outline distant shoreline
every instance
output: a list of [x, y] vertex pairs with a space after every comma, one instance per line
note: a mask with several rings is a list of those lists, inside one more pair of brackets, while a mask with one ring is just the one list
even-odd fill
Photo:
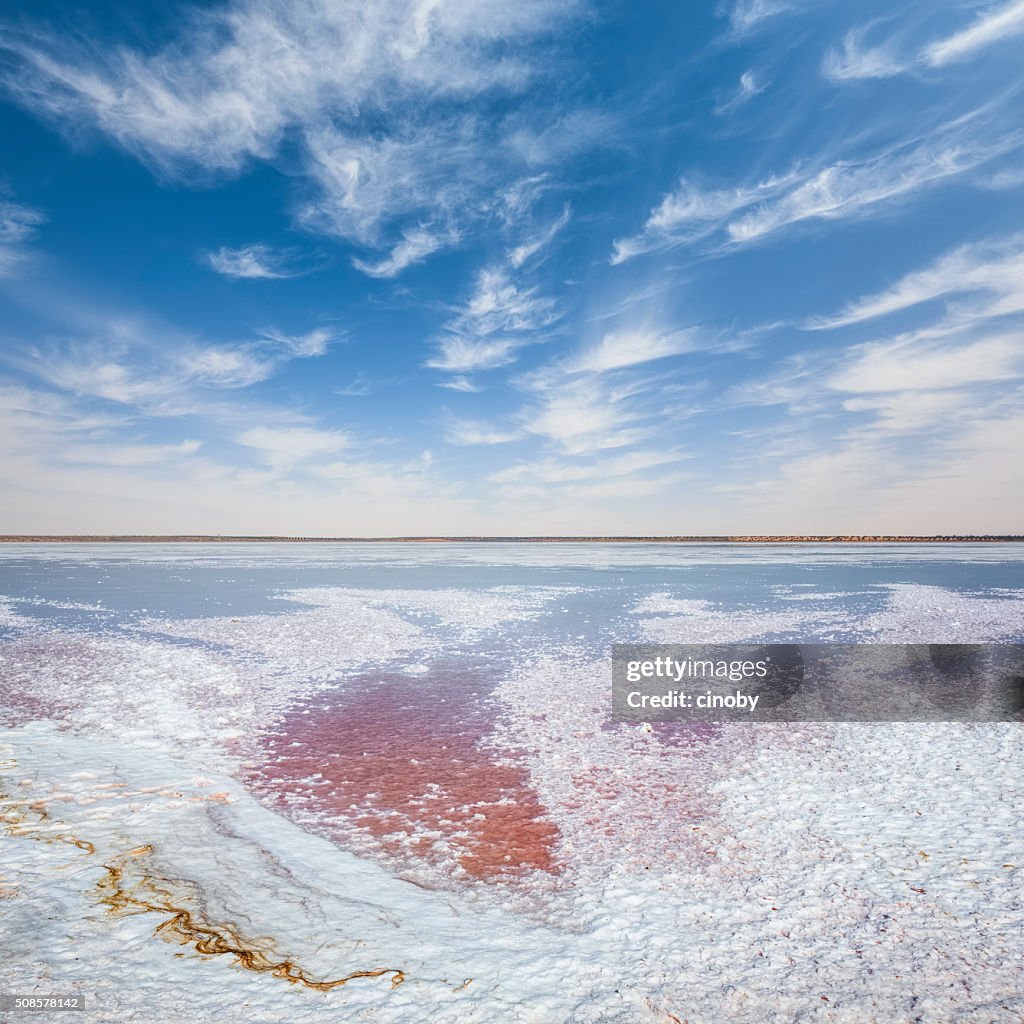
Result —
[[682, 544], [692, 543], [763, 544], [827, 543], [846, 544], [901, 543], [1023, 543], [1024, 535], [691, 535], [669, 536], [418, 536], [362, 537], [243, 536], [223, 535], [0, 535], [0, 543], [313, 543], [627, 543], [659, 543]]

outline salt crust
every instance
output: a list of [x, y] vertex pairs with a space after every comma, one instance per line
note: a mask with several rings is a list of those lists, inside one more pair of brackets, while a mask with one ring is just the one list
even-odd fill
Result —
[[[4, 839], [1, 936], [9, 991], [86, 992], [92, 1021], [160, 1020], [529, 1022], [766, 1021], [1012, 1021], [1022, 1017], [1021, 963], [1022, 731], [1013, 725], [751, 726], [684, 736], [642, 726], [607, 726], [606, 663], [570, 646], [521, 663], [495, 691], [501, 707], [494, 752], [517, 750], [560, 831], [565, 891], [543, 924], [516, 915], [500, 891], [459, 895], [424, 892], [300, 829], [256, 804], [229, 776], [236, 736], [257, 727], [303, 676], [326, 679], [333, 657], [427, 656], [442, 643], [410, 618], [445, 615], [453, 635], [473, 636], [479, 595], [423, 592], [292, 592], [323, 604], [278, 616], [192, 620], [181, 634], [171, 622], [146, 627], [220, 646], [207, 650], [139, 638], [58, 634], [37, 622], [3, 621], [20, 631], [4, 649], [5, 706], [26, 689], [61, 704], [61, 723], [30, 721], [2, 734], [0, 777], [11, 834]], [[910, 643], [1019, 638], [1024, 632], [1020, 591], [995, 599], [901, 584], [887, 588], [887, 608], [857, 621], [808, 601], [794, 609], [737, 611], [654, 595], [635, 608], [648, 638], [729, 642], [783, 634]], [[294, 961], [319, 979], [388, 966], [408, 972], [403, 985], [361, 978], [327, 994], [241, 969], [227, 955], [208, 958], [152, 938], [159, 913], [113, 916], [96, 898], [105, 865], [150, 844], [131, 864], [212, 925], [230, 924], [244, 941]], [[308, 642], [280, 651], [295, 616], [325, 616], [345, 634], [302, 660]], [[520, 621], [539, 607], [524, 589], [491, 624]], [[67, 844], [72, 838], [94, 845], [95, 854]]]
[[710, 601], [678, 599], [666, 593], [654, 593], [633, 606], [633, 614], [647, 616], [642, 623], [647, 641], [673, 643], [741, 642], [752, 639], [782, 638], [803, 642], [956, 643], [982, 643], [1024, 638], [1024, 590], [1003, 590], [1000, 597], [965, 594], [939, 587], [914, 584], [888, 584], [872, 587], [865, 591], [885, 597], [884, 607], [865, 616], [833, 602], [846, 594], [830, 593], [803, 593], [783, 596], [796, 606], [779, 608], [753, 604], [746, 609], [724, 608]]
[[324, 587], [290, 590], [277, 595], [283, 600], [310, 606], [277, 614], [189, 619], [147, 619], [137, 624], [140, 631], [219, 644], [234, 654], [250, 655], [288, 675], [314, 679], [338, 679], [339, 672], [367, 664], [407, 661], [414, 655], [437, 654], [453, 643], [471, 642], [500, 626], [535, 618], [549, 601], [573, 591], [563, 587], [497, 587], [484, 590], [373, 590]]
[[[548, 601], [567, 592], [565, 588], [494, 588], [484, 591], [380, 591], [327, 588], [290, 591], [281, 597], [310, 605], [276, 615], [145, 620], [130, 632], [61, 631], [45, 622], [10, 613], [6, 621], [16, 634], [0, 647], [0, 722], [14, 723], [42, 716], [57, 718], [65, 728], [96, 737], [115, 737], [155, 752], [170, 748], [184, 751], [223, 772], [236, 771], [247, 743], [295, 701], [344, 678], [345, 674], [371, 666], [401, 667], [413, 676], [424, 673], [423, 659], [442, 653], [453, 642], [471, 642], [489, 630], [535, 617]], [[167, 642], [163, 638], [187, 639], [203, 646]]]

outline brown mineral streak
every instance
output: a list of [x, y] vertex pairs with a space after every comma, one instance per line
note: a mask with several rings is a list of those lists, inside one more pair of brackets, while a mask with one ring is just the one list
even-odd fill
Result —
[[[57, 842], [71, 845], [89, 854], [95, 854], [95, 848], [91, 842], [73, 836], [53, 833], [45, 834], [40, 832], [40, 824], [51, 820], [43, 800], [37, 800], [27, 805], [27, 809], [37, 816], [38, 822], [32, 822], [24, 815], [19, 815], [16, 811], [6, 810], [0, 814], [0, 820], [4, 823], [5, 829], [11, 837], [26, 837], [47, 842]], [[14, 803], [1, 788], [0, 790], [0, 803]]]
[[[145, 874], [129, 888], [125, 884], [125, 861], [150, 855], [154, 848], [150, 843], [131, 849], [103, 866], [106, 873], [97, 884], [101, 903], [107, 906], [109, 913], [137, 914], [152, 912], [172, 915], [154, 929], [154, 935], [176, 939], [182, 946], [191, 943], [199, 953], [208, 956], [232, 954], [243, 968], [259, 973], [266, 973], [320, 991], [330, 991], [358, 978], [374, 978], [391, 975], [391, 987], [396, 988], [405, 981], [405, 972], [395, 968], [379, 968], [355, 971], [341, 978], [322, 981], [316, 980], [291, 960], [274, 960], [261, 950], [248, 948], [232, 935], [228, 925], [218, 929], [200, 922], [190, 909], [174, 905], [171, 894], [159, 887], [152, 876]], [[9, 835], [70, 844], [90, 854], [96, 853], [93, 844], [73, 836], [38, 832], [38, 825], [15, 811], [6, 810], [0, 816]], [[26, 807], [42, 822], [51, 820], [43, 801], [34, 801]], [[136, 894], [141, 891], [153, 897], [147, 900]], [[8, 798], [0, 789], [0, 802]]]
[[380, 968], [354, 971], [341, 978], [318, 981], [291, 960], [276, 960], [261, 950], [248, 947], [225, 924], [217, 927], [201, 922], [191, 910], [174, 904], [172, 894], [161, 888], [154, 877], [143, 873], [135, 883], [125, 884], [125, 859], [149, 855], [154, 850], [150, 844], [127, 852], [104, 866], [106, 874], [99, 882], [100, 900], [112, 914], [120, 913], [130, 915], [152, 912], [172, 915], [155, 928], [154, 934], [183, 945], [192, 944], [198, 953], [208, 956], [231, 954], [243, 968], [259, 973], [269, 973], [276, 977], [320, 991], [329, 991], [342, 986], [354, 979], [380, 977], [391, 974], [391, 987], [396, 988], [405, 981], [405, 972], [395, 968]]

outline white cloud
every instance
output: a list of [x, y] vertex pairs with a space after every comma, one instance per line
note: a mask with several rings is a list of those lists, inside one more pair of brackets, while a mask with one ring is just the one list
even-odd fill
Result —
[[206, 261], [214, 271], [234, 280], [247, 279], [284, 279], [298, 276], [306, 271], [295, 269], [290, 265], [294, 257], [293, 252], [278, 250], [262, 243], [258, 243], [234, 248], [222, 247], [205, 255]]
[[20, 449], [31, 448], [33, 440], [39, 440], [42, 448], [48, 451], [57, 450], [75, 438], [83, 439], [122, 425], [124, 417], [85, 411], [69, 396], [20, 385], [13, 385], [0, 380], [0, 441], [4, 440]]
[[[194, 456], [202, 446], [200, 441], [191, 439], [175, 443], [141, 441], [128, 417], [97, 413], [88, 409], [87, 404], [66, 395], [0, 382], [0, 458], [15, 458], [24, 466], [35, 460], [44, 460], [53, 464], [78, 466], [143, 467], [176, 462]], [[124, 436], [127, 427], [131, 431], [129, 436]]]
[[[388, 248], [389, 256], [359, 262], [377, 276], [390, 276], [456, 237], [453, 228], [478, 216], [484, 195], [525, 159], [508, 139], [502, 140], [468, 103], [519, 92], [544, 69], [530, 64], [528, 44], [575, 14], [577, 3], [536, 0], [439, 3], [432, 0], [382, 0], [370, 5], [317, 0], [276, 6], [260, 0], [231, 0], [220, 7], [181, 19], [179, 37], [155, 53], [81, 43], [62, 33], [6, 34], [2, 44], [11, 58], [2, 77], [9, 93], [27, 107], [76, 132], [92, 125], [167, 177], [191, 182], [198, 175], [238, 174], [251, 160], [271, 160], [293, 142], [311, 194], [298, 212], [301, 222], [362, 245]], [[265, 277], [282, 271], [259, 252], [213, 254], [226, 273]], [[428, 241], [413, 226], [427, 222], [446, 226]], [[560, 159], [558, 149], [550, 144], [532, 159]]]
[[504, 429], [483, 422], [467, 420], [452, 419], [445, 425], [445, 440], [450, 444], [459, 446], [490, 445], [502, 444], [518, 440], [523, 436], [520, 431]]
[[231, 388], [243, 388], [270, 378], [288, 359], [319, 357], [326, 353], [330, 344], [338, 338], [337, 331], [325, 328], [319, 328], [300, 335], [287, 335], [271, 329], [261, 332], [260, 341], [231, 345], [209, 346], [186, 346], [172, 361], [182, 376], [181, 383], [195, 383], [210, 387]]
[[502, 269], [489, 269], [481, 272], [478, 276], [474, 293], [450, 325], [453, 330], [473, 336], [488, 335], [498, 332], [516, 334], [536, 331], [552, 324], [558, 316], [553, 300], [539, 296], [535, 288], [519, 289]]
[[953, 313], [953, 322], [1024, 312], [1024, 236], [1013, 236], [1006, 239], [962, 246], [942, 256], [927, 268], [907, 274], [887, 290], [857, 300], [832, 317], [809, 321], [805, 326], [809, 329], [828, 329], [846, 326], [893, 313], [936, 299], [968, 294], [980, 296], [973, 304], [959, 306]]
[[897, 55], [892, 42], [872, 47], [865, 47], [862, 40], [871, 26], [865, 26], [848, 31], [840, 47], [829, 49], [822, 63], [822, 72], [826, 78], [834, 82], [890, 77], [901, 73], [907, 69], [907, 63]]
[[733, 112], [767, 89], [769, 83], [760, 80], [753, 69], [749, 69], [741, 74], [737, 88], [729, 97], [716, 105], [713, 112], [717, 115], [722, 116]]
[[187, 380], [214, 387], [234, 388], [245, 387], [266, 379], [273, 374], [276, 364], [272, 359], [265, 358], [252, 346], [230, 347], [229, 346], [196, 348], [182, 352], [177, 357], [176, 362]]
[[318, 357], [326, 354], [330, 345], [338, 341], [341, 336], [339, 332], [333, 329], [325, 328], [318, 328], [304, 334], [298, 335], [287, 335], [272, 329], [261, 332], [262, 337], [280, 347], [287, 356], [301, 358]]
[[848, 412], [868, 412], [875, 416], [868, 429], [887, 434], [893, 434], [924, 430], [940, 426], [949, 427], [957, 419], [976, 417], [980, 397], [968, 391], [947, 389], [941, 390], [898, 391], [843, 400], [842, 407]]
[[[739, 472], [743, 484], [734, 490], [744, 517], [755, 515], [765, 531], [800, 532], [941, 534], [946, 533], [1016, 533], [1024, 485], [1019, 449], [1024, 430], [1020, 391], [993, 406], [986, 395], [943, 391], [885, 395], [847, 401], [855, 410], [878, 411], [878, 419], [836, 438], [819, 433], [809, 451], [779, 460], [765, 459], [761, 453]], [[913, 434], [921, 429], [930, 431], [926, 439]]]
[[552, 325], [560, 315], [553, 301], [538, 294], [535, 288], [520, 289], [502, 268], [482, 270], [478, 275], [472, 295], [445, 326], [445, 333], [437, 343], [437, 354], [426, 362], [427, 367], [461, 373], [490, 369], [513, 363], [517, 349], [540, 339], [537, 333]]
[[537, 201], [555, 186], [547, 172], [519, 179], [502, 189], [499, 193], [496, 205], [498, 214], [507, 226], [518, 225]]
[[[311, 129], [307, 138], [308, 155], [307, 176], [317, 185], [314, 194], [300, 211], [299, 220], [307, 227], [369, 246], [381, 246], [383, 225], [392, 218], [417, 217], [416, 227], [411, 225], [380, 264], [384, 272], [392, 259], [397, 273], [404, 254], [410, 261], [426, 256], [429, 246], [440, 247], [441, 241], [418, 224], [426, 213], [441, 218], [467, 201], [467, 189], [471, 180], [476, 188], [484, 165], [468, 166], [464, 178], [458, 173], [472, 146], [451, 135], [458, 129], [444, 125], [418, 124], [393, 136], [366, 138], [329, 126]], [[375, 265], [365, 260], [356, 267], [364, 270]]]
[[563, 377], [553, 378], [534, 386], [539, 400], [520, 414], [521, 425], [528, 433], [545, 438], [566, 454], [579, 455], [632, 445], [649, 436], [651, 428], [638, 425], [642, 417], [627, 401], [633, 393], [630, 389], [606, 386], [597, 378], [590, 376], [567, 381]]
[[724, 6], [719, 9], [719, 14], [727, 14], [733, 34], [740, 35], [747, 34], [767, 20], [792, 9], [793, 5], [782, 0], [738, 0], [729, 9]]
[[34, 364], [37, 373], [46, 381], [71, 394], [94, 397], [125, 405], [149, 405], [170, 397], [180, 388], [181, 378], [173, 379], [157, 368], [146, 369], [132, 365], [121, 354], [109, 353], [92, 345], [59, 354], [48, 353]]
[[822, 398], [821, 380], [823, 371], [823, 356], [816, 354], [798, 353], [780, 360], [771, 371], [760, 373], [752, 379], [732, 386], [726, 393], [726, 400], [732, 404], [760, 406], [787, 405], [806, 414], [821, 406]]
[[794, 180], [795, 174], [781, 178], [770, 177], [757, 184], [729, 189], [706, 189], [682, 177], [674, 192], [668, 193], [652, 211], [640, 234], [615, 241], [610, 262], [615, 266], [639, 254], [687, 244], [713, 234], [732, 215], [779, 193]]
[[894, 38], [873, 47], [865, 47], [862, 41], [872, 26], [868, 25], [849, 30], [839, 47], [832, 47], [826, 54], [821, 68], [825, 77], [836, 83], [869, 78], [884, 78], [922, 69], [937, 68], [974, 57], [981, 51], [1024, 33], [1024, 0], [1014, 0], [1001, 6], [989, 5], [982, 10], [971, 25], [946, 37], [911, 51], [907, 49], [901, 55], [898, 39]]
[[980, 50], [1024, 33], [1024, 0], [1011, 0], [1011, 2], [997, 7], [993, 5], [984, 9], [970, 26], [944, 39], [935, 42], [925, 48], [923, 55], [925, 62], [932, 66], [941, 66], [973, 56]]
[[141, 439], [139, 419], [94, 414], [88, 400], [0, 382], [0, 476], [4, 480], [6, 529], [27, 533], [192, 533], [350, 535], [406, 533], [410, 514], [426, 533], [481, 532], [471, 501], [456, 497], [457, 487], [438, 476], [422, 453], [405, 465], [348, 458], [347, 436], [339, 431], [302, 429], [267, 410], [251, 433], [238, 427], [238, 420], [258, 420], [257, 410], [235, 410], [243, 415], [220, 424], [214, 440], [231, 440], [240, 434], [262, 464], [253, 469], [238, 460], [219, 462], [196, 440]]
[[556, 236], [566, 225], [570, 219], [571, 211], [570, 207], [566, 204], [561, 215], [544, 229], [533, 237], [510, 250], [508, 257], [510, 265], [514, 268], [519, 269], [534, 256], [549, 246]]
[[268, 464], [277, 468], [285, 468], [320, 456], [334, 454], [353, 445], [350, 434], [335, 430], [321, 430], [309, 427], [277, 427], [256, 427], [248, 429], [239, 434], [236, 439], [238, 444], [258, 450]]
[[836, 161], [819, 170], [796, 168], [783, 177], [769, 177], [756, 184], [729, 189], [705, 190], [684, 180], [660, 202], [637, 235], [616, 241], [610, 262], [615, 265], [642, 253], [678, 247], [715, 235], [724, 236], [724, 244], [741, 246], [805, 221], [850, 219], [873, 214], [895, 202], [909, 200], [926, 189], [960, 177], [1001, 155], [1021, 147], [1021, 133], [987, 131], [971, 116], [958, 118], [922, 141], [915, 140], [866, 159]]
[[502, 484], [559, 484], [596, 479], [617, 478], [634, 475], [650, 469], [681, 461], [685, 457], [680, 453], [668, 451], [637, 451], [610, 458], [601, 458], [587, 462], [550, 459], [521, 463], [493, 473], [489, 478], [492, 482]]
[[374, 389], [374, 384], [366, 374], [361, 371], [359, 371], [354, 379], [347, 385], [336, 390], [337, 394], [344, 397], [366, 397], [373, 393]]
[[1018, 334], [1009, 334], [959, 343], [933, 343], [914, 334], [892, 341], [868, 343], [850, 348], [850, 362], [829, 380], [830, 387], [840, 391], [855, 392], [897, 392], [954, 388], [978, 382], [1006, 381], [1020, 377], [1024, 368], [1024, 355]]
[[516, 358], [515, 354], [521, 343], [510, 339], [476, 341], [455, 336], [440, 339], [437, 353], [425, 363], [427, 367], [461, 374], [498, 368], [513, 363]]
[[38, 227], [45, 219], [41, 213], [27, 206], [13, 202], [0, 200], [0, 277], [8, 276], [25, 257], [25, 243], [34, 238]]
[[693, 351], [701, 347], [695, 330], [690, 329], [667, 332], [641, 329], [633, 329], [613, 332], [605, 335], [600, 342], [571, 359], [565, 368], [570, 372], [600, 372], [641, 364]]
[[522, 125], [510, 133], [506, 141], [512, 153], [532, 167], [548, 166], [560, 163], [604, 140], [617, 129], [612, 117], [605, 112], [593, 110], [572, 110], [559, 116], [555, 120], [536, 124], [530, 122], [520, 115], [517, 119]]
[[925, 143], [903, 152], [889, 153], [870, 161], [836, 163], [819, 172], [791, 190], [730, 222], [726, 228], [729, 239], [735, 243], [745, 243], [805, 220], [814, 219], [841, 219], [859, 215], [892, 201], [912, 196], [931, 184], [948, 180], [981, 165], [1002, 149], [1001, 144], [970, 147], [954, 143], [938, 144]]
[[383, 259], [373, 262], [357, 259], [353, 260], [353, 265], [371, 277], [386, 278], [394, 277], [409, 266], [422, 261], [427, 257], [457, 240], [458, 236], [456, 232], [437, 233], [418, 227], [404, 231], [402, 238]]
[[398, 101], [476, 93], [495, 86], [518, 87], [529, 72], [525, 66], [494, 54], [495, 45], [515, 35], [525, 39], [557, 22], [567, 7], [544, 0], [529, 0], [513, 6], [489, 1], [468, 5], [423, 4], [420, 0], [382, 0], [371, 8], [316, 0], [300, 5], [274, 6], [255, 0], [236, 0], [221, 12], [184, 22], [180, 40], [149, 56], [129, 49], [98, 54], [38, 32], [29, 39], [10, 38], [6, 45], [20, 58], [19, 77], [9, 74], [8, 86], [27, 104], [62, 118], [77, 116], [92, 120], [126, 147], [174, 174], [189, 166], [235, 171], [249, 158], [271, 156], [288, 126], [322, 123], [331, 112], [341, 115]]
[[200, 450], [202, 443], [194, 439], [175, 444], [77, 444], [60, 453], [60, 459], [77, 463], [89, 463], [109, 466], [132, 467], [151, 465], [194, 455]]
[[35, 346], [25, 346], [8, 360], [25, 373], [31, 374], [70, 394], [116, 403], [155, 416], [182, 416], [214, 408], [210, 391], [242, 389], [268, 379], [291, 359], [321, 356], [339, 335], [334, 329], [318, 328], [304, 334], [290, 335], [268, 329], [250, 341], [212, 345], [161, 323], [138, 318], [78, 312], [76, 326], [88, 337], [54, 338]]
[[475, 393], [479, 392], [483, 389], [466, 376], [460, 375], [443, 381], [438, 382], [437, 386], [456, 391], [466, 393]]

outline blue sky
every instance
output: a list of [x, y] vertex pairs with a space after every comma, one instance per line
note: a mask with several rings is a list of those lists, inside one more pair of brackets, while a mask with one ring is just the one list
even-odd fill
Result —
[[1024, 95], [1024, 1], [888, 4], [761, 0], [714, 4], [474, 0], [237, 0], [207, 5], [34, 3], [6, 4], [0, 22], [0, 459], [4, 532], [174, 532], [342, 535], [600, 533], [1019, 532], [1024, 492]]

